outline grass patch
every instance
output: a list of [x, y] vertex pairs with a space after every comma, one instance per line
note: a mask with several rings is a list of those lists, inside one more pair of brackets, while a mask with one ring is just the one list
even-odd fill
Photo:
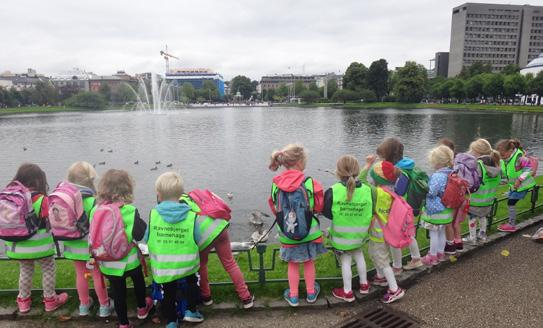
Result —
[[[46, 107], [34, 106], [23, 106], [25, 107], [8, 108], [4, 108], [0, 109], [0, 115], [26, 114], [33, 113], [49, 113], [72, 112], [90, 112], [103, 111], [101, 110], [97, 110], [85, 108], [80, 108], [60, 106], [50, 106]], [[110, 106], [103, 110], [118, 110], [124, 108], [120, 107]]]

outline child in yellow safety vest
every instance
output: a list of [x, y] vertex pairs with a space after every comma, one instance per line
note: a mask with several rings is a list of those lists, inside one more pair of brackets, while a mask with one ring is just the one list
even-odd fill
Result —
[[[124, 258], [118, 261], [100, 261], [99, 266], [101, 271], [109, 281], [111, 289], [113, 293], [114, 307], [119, 323], [119, 328], [128, 328], [133, 327], [128, 320], [127, 311], [127, 288], [126, 281], [129, 276], [132, 280], [137, 307], [137, 318], [141, 320], [146, 319], [153, 306], [153, 301], [150, 297], [146, 297], [146, 286], [142, 269], [142, 265], [135, 246]], [[142, 220], [136, 207], [132, 205], [133, 199], [134, 182], [132, 177], [124, 170], [109, 169], [102, 177], [98, 186], [97, 193], [97, 201], [98, 205], [102, 203], [119, 203], [123, 205], [120, 208], [125, 232], [128, 238], [128, 242], [139, 241], [143, 238], [148, 225]], [[94, 214], [94, 210], [91, 216], [91, 221]]]
[[188, 285], [186, 298], [188, 305], [183, 320], [190, 322], [202, 322], [204, 318], [197, 308], [199, 297], [198, 279], [196, 275], [199, 269], [199, 250], [196, 236], [197, 232], [196, 225], [197, 215], [186, 202], [179, 202], [179, 198], [184, 194], [184, 185], [182, 177], [174, 172], [166, 172], [158, 177], [155, 184], [155, 189], [157, 194], [158, 204], [151, 211], [148, 228], [144, 239], [147, 241], [153, 276], [153, 280], [157, 283], [162, 284], [164, 295], [162, 306], [163, 313], [167, 320], [166, 328], [174, 328], [178, 327], [176, 306], [175, 306], [179, 279], [185, 279]]
[[355, 296], [352, 290], [352, 275], [351, 264], [353, 259], [355, 260], [359, 277], [359, 291], [361, 295], [369, 294], [369, 285], [367, 279], [366, 265], [362, 248], [368, 237], [368, 230], [372, 217], [372, 193], [369, 186], [361, 183], [358, 177], [360, 170], [358, 161], [354, 156], [346, 155], [338, 158], [336, 169], [336, 176], [340, 180], [325, 192], [323, 215], [333, 221], [329, 230], [329, 238], [339, 259], [341, 266], [343, 282], [343, 287], [332, 288], [332, 295], [337, 298], [349, 302], [355, 301]]
[[[64, 241], [64, 257], [69, 260], [73, 260], [76, 274], [76, 285], [80, 303], [79, 313], [82, 317], [90, 314], [90, 309], [93, 304], [93, 300], [89, 295], [89, 284], [86, 275], [92, 274], [94, 288], [100, 304], [98, 315], [100, 317], [107, 317], [113, 312], [113, 305], [108, 296], [104, 278], [99, 268], [98, 263], [92, 263], [90, 255], [87, 235], [83, 239], [77, 240]], [[95, 170], [89, 162], [80, 161], [72, 164], [68, 170], [67, 177], [68, 181], [72, 183], [78, 187], [82, 193], [89, 196], [83, 196], [83, 208], [88, 218], [90, 218], [90, 213], [95, 204], [95, 186], [94, 181], [97, 175]]]
[[502, 176], [506, 179], [509, 186], [508, 199], [508, 215], [509, 213], [508, 223], [502, 224], [498, 226], [498, 230], [505, 232], [514, 232], [517, 230], [516, 225], [516, 206], [517, 202], [525, 198], [529, 190], [533, 188], [536, 184], [534, 177], [532, 175], [532, 164], [528, 157], [526, 157], [519, 140], [512, 139], [499, 140], [496, 146], [496, 150], [500, 153], [501, 160]]
[[383, 286], [388, 286], [388, 289], [382, 300], [385, 303], [390, 303], [400, 299], [404, 296], [405, 290], [398, 286], [390, 261], [389, 245], [385, 243], [383, 229], [387, 223], [390, 210], [393, 201], [392, 197], [385, 189], [393, 191], [394, 185], [400, 173], [399, 169], [395, 167], [393, 163], [386, 161], [380, 161], [374, 164], [376, 157], [371, 155], [366, 158], [366, 164], [360, 173], [360, 179], [368, 181], [372, 189], [372, 194], [376, 196], [373, 200], [374, 208], [373, 215], [369, 231], [369, 235], [368, 252], [373, 261], [376, 272], [373, 282], [374, 285]]
[[6, 242], [6, 255], [11, 259], [15, 259], [19, 260], [20, 267], [19, 284], [19, 291], [17, 299], [18, 308], [20, 313], [26, 313], [30, 311], [31, 307], [31, 296], [32, 280], [35, 264], [39, 263], [41, 267], [42, 275], [43, 300], [46, 312], [54, 311], [66, 302], [68, 297], [66, 293], [57, 294], [55, 290], [55, 284], [56, 280], [55, 273], [56, 268], [54, 259], [55, 249], [54, 242], [51, 234], [47, 229], [48, 204], [47, 193], [48, 186], [45, 173], [38, 165], [27, 163], [20, 166], [13, 180], [19, 182], [29, 189], [32, 195], [32, 203], [35, 213], [40, 220], [40, 225], [38, 231], [29, 239], [16, 242]]
[[[486, 241], [487, 217], [490, 213], [497, 194], [497, 187], [499, 186], [501, 178], [500, 157], [499, 153], [491, 147], [490, 143], [485, 139], [477, 139], [470, 144], [469, 153], [477, 158], [478, 164], [477, 170], [481, 179], [481, 184], [479, 188], [476, 192], [471, 194], [470, 200], [470, 204], [468, 212], [469, 218], [468, 222], [469, 232], [469, 237], [463, 239], [464, 241], [476, 245], [478, 240], [483, 242]], [[477, 221], [479, 221], [479, 233], [477, 236]]]

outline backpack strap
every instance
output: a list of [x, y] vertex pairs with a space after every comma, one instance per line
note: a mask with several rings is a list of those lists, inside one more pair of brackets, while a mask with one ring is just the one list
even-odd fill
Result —
[[[312, 213], [314, 210], [314, 205], [315, 201], [314, 198], [313, 179], [310, 177], [306, 177], [303, 182], [302, 184], [304, 188], [303, 188], [305, 191], [306, 200], [310, 206], [310, 209]], [[311, 184], [311, 188], [310, 190], [307, 186], [307, 182]], [[313, 201], [313, 206], [311, 206], [311, 198]]]

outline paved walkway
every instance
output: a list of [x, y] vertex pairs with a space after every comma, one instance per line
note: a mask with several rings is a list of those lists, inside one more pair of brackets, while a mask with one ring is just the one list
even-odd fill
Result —
[[[543, 327], [543, 245], [535, 243], [521, 235], [534, 232], [534, 227], [511, 238], [507, 238], [495, 244], [458, 259], [456, 263], [437, 269], [431, 275], [425, 275], [408, 290], [405, 298], [391, 306], [396, 309], [403, 311], [423, 322], [423, 327], [497, 327], [519, 327], [528, 328]], [[336, 307], [330, 309], [264, 310], [245, 312], [217, 312], [207, 315], [206, 321], [198, 326], [202, 328], [215, 327], [231, 327], [235, 328], [254, 327], [329, 327], [356, 313], [368, 308], [374, 302], [365, 302], [351, 305]], [[59, 324], [58, 319], [49, 319], [49, 321], [34, 320], [0, 321], [0, 328], [9, 327], [54, 327], [58, 328], [85, 327], [116, 327], [112, 322], [106, 324], [102, 321], [70, 321]], [[148, 322], [140, 327], [163, 327]], [[505, 249], [509, 252], [508, 257], [501, 254]]]

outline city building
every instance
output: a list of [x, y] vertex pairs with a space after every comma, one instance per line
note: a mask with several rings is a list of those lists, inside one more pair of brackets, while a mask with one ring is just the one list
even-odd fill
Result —
[[78, 68], [73, 69], [68, 71], [53, 75], [50, 79], [54, 86], [58, 88], [62, 94], [64, 89], [72, 89], [80, 91], [90, 91], [90, 80], [98, 77], [93, 73], [84, 71]]
[[0, 86], [7, 88], [11, 88], [12, 87], [19, 91], [29, 88], [34, 88], [38, 82], [49, 82], [49, 78], [37, 73], [36, 70], [29, 68], [26, 73], [18, 74], [13, 74], [10, 72], [5, 72], [0, 75]]
[[282, 85], [293, 85], [297, 81], [303, 81], [304, 86], [308, 87], [312, 83], [316, 83], [317, 81], [315, 75], [303, 75], [285, 74], [278, 75], [262, 76], [260, 83], [262, 92], [263, 91], [269, 90], [273, 89], [274, 90], [278, 88]]
[[475, 62], [491, 63], [494, 72], [498, 72], [511, 63], [523, 67], [527, 65], [529, 61], [537, 57], [539, 53], [543, 52], [543, 6], [490, 4], [478, 3], [466, 3], [452, 9], [452, 16], [448, 76], [453, 77], [459, 74], [464, 66], [469, 66]]
[[129, 75], [124, 71], [117, 71], [117, 73], [109, 76], [100, 76], [96, 75], [89, 79], [89, 90], [92, 92], [99, 92], [102, 85], [107, 85], [110, 89], [112, 93], [116, 93], [122, 84], [127, 83], [133, 86], [137, 84], [137, 79]]
[[181, 86], [185, 83], [190, 83], [196, 89], [202, 89], [205, 81], [212, 81], [216, 86], [218, 90], [220, 97], [224, 97], [225, 93], [225, 85], [223, 76], [220, 74], [215, 72], [208, 68], [176, 68], [174, 69], [170, 69], [166, 74], [166, 81], [170, 83], [174, 86]]

